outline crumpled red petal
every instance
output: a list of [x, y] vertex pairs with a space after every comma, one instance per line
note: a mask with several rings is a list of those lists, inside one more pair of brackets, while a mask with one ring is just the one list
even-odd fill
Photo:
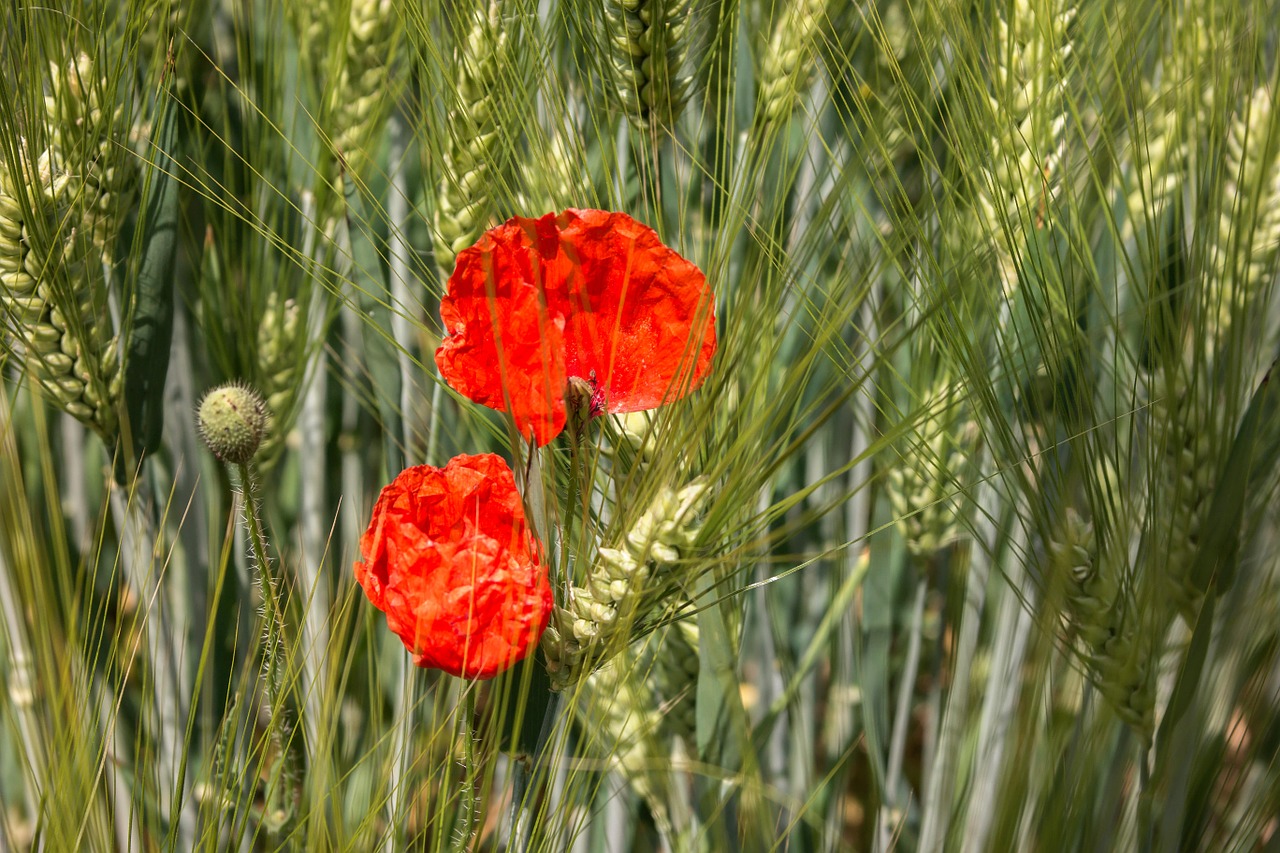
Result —
[[386, 614], [388, 627], [401, 638], [419, 666], [437, 668], [464, 678], [491, 678], [525, 657], [537, 643], [549, 620], [553, 598], [545, 567], [540, 564], [537, 548], [526, 526], [521, 500], [507, 462], [493, 454], [455, 456], [443, 469], [423, 465], [406, 469], [382, 490], [361, 543], [362, 561], [355, 563], [355, 574], [371, 603]]
[[440, 309], [446, 336], [435, 356], [443, 378], [456, 390], [475, 402], [512, 414], [519, 431], [544, 446], [563, 430], [567, 417], [564, 400], [567, 379], [577, 377], [592, 383], [608, 412], [621, 413], [651, 409], [680, 398], [699, 386], [709, 369], [716, 347], [714, 301], [701, 270], [661, 242], [654, 231], [623, 213], [572, 209], [535, 219], [515, 218], [485, 233], [477, 243], [461, 252]]

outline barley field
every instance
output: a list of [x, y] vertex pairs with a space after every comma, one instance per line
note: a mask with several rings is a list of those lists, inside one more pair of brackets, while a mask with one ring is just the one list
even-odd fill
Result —
[[0, 25], [0, 851], [1046, 851], [1280, 851], [1280, 390], [1268, 382], [1280, 351], [1280, 4], [1270, 0], [110, 0], [8, 0]]

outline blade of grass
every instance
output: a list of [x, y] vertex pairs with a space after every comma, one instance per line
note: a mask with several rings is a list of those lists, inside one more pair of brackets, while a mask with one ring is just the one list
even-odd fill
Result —
[[164, 396], [173, 326], [174, 300], [174, 274], [178, 237], [179, 198], [175, 162], [179, 150], [178, 107], [167, 86], [162, 84], [158, 97], [160, 111], [150, 145], [141, 215], [145, 228], [143, 258], [134, 287], [132, 303], [128, 318], [124, 367], [124, 393], [127, 422], [123, 427], [132, 441], [132, 461], [159, 448], [164, 419]]
[[183, 780], [189, 778], [184, 767], [185, 743], [184, 733], [190, 695], [182, 686], [186, 681], [180, 670], [184, 665], [180, 651], [186, 647], [180, 629], [173, 625], [165, 592], [164, 573], [157, 560], [159, 542], [157, 530], [149, 517], [150, 501], [138, 482], [127, 496], [120, 487], [112, 488], [110, 494], [111, 509], [120, 538], [120, 556], [123, 574], [147, 615], [144, 629], [150, 680], [153, 688], [150, 709], [156, 728], [154, 779], [157, 785], [161, 820], [167, 822], [172, 818], [185, 819], [183, 814], [174, 815], [172, 809], [175, 802], [181, 808], [190, 799]]

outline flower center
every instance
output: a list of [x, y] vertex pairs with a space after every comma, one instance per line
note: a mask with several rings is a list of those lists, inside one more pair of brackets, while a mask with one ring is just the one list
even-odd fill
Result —
[[595, 371], [591, 370], [587, 378], [572, 375], [567, 381], [565, 393], [565, 405], [570, 419], [584, 424], [592, 418], [604, 414], [606, 407], [606, 389], [598, 383]]

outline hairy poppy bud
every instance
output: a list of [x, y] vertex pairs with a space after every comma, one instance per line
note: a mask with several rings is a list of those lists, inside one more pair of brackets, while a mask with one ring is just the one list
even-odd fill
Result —
[[216, 387], [205, 394], [198, 407], [197, 422], [201, 438], [217, 459], [228, 464], [245, 464], [254, 457], [267, 431], [268, 417], [265, 403], [257, 391], [242, 383], [230, 383]]

